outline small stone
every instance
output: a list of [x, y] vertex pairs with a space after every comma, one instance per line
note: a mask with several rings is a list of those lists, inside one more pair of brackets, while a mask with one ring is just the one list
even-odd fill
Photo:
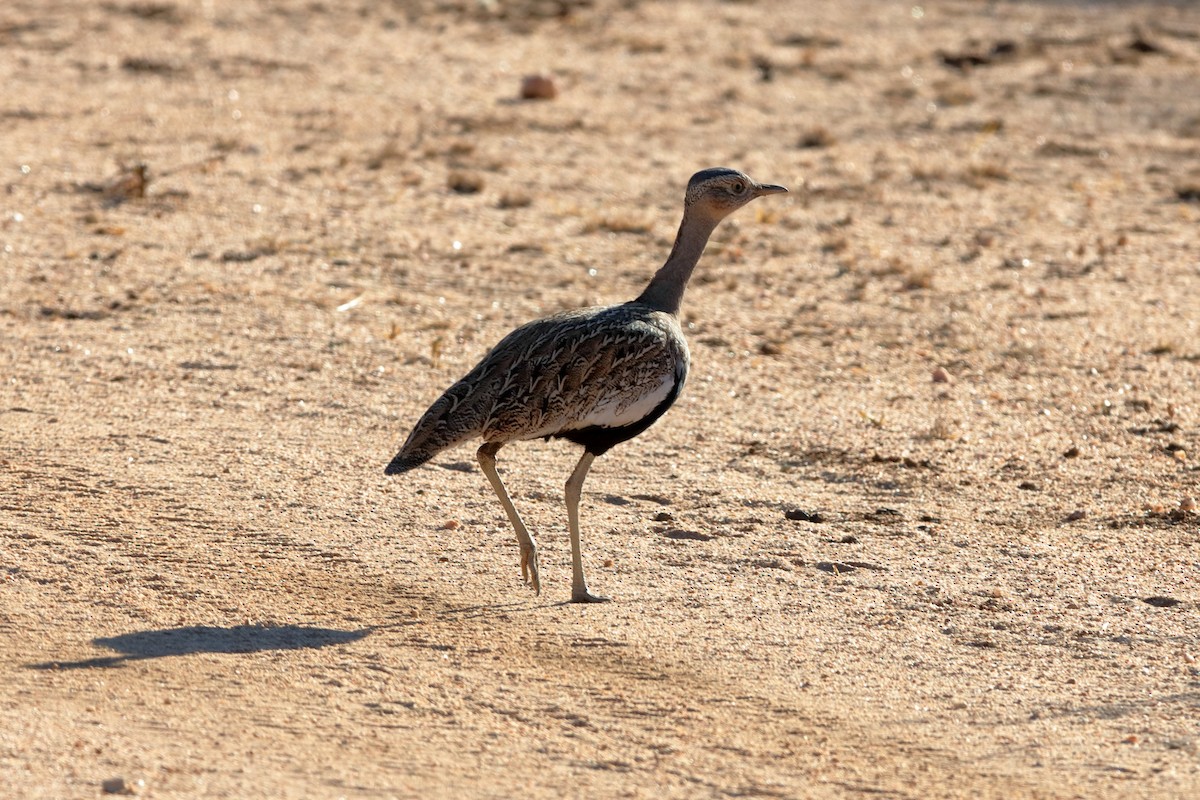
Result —
[[652, 521], [659, 522], [669, 522], [675, 520], [672, 514], [668, 512], [663, 511], [655, 514]]
[[949, 373], [943, 368], [939, 366], [933, 370], [931, 377], [933, 383], [951, 383], [952, 379]]
[[818, 512], [812, 512], [810, 513], [800, 509], [785, 510], [785, 516], [787, 520], [800, 521], [814, 523], [821, 523], [825, 521], [823, 516]]
[[530, 100], [547, 100], [554, 99], [557, 95], [557, 89], [553, 79], [548, 76], [537, 74], [525, 76], [522, 80], [520, 90], [520, 98]]
[[1180, 501], [1179, 510], [1183, 512], [1195, 512], [1197, 505], [1195, 499], [1190, 496], [1184, 496]]
[[1070, 522], [1078, 521], [1084, 519], [1086, 516], [1086, 511], [1082, 509], [1076, 509], [1068, 514], [1065, 519], [1065, 521]]
[[608, 558], [602, 562], [604, 567], [609, 568], [614, 567], [614, 559]]
[[123, 777], [115, 777], [104, 780], [101, 785], [102, 791], [107, 794], [131, 795], [135, 793], [130, 785], [127, 783]]
[[459, 194], [475, 194], [481, 192], [484, 186], [484, 179], [479, 175], [474, 173], [460, 172], [454, 172], [449, 175], [447, 183], [448, 187], [453, 191]]
[[442, 527], [446, 530], [457, 530], [460, 526], [460, 522], [455, 519], [450, 519], [445, 522]]
[[1069, 459], [1078, 457], [1080, 453], [1078, 447], [1072, 446], [1063, 452], [1063, 457]]

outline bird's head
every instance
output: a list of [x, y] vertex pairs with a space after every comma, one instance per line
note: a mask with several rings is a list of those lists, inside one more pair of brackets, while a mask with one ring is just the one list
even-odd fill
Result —
[[758, 183], [742, 172], [728, 168], [709, 168], [694, 174], [689, 181], [685, 196], [685, 209], [691, 213], [704, 215], [715, 223], [752, 200], [765, 195], [788, 192], [784, 186]]

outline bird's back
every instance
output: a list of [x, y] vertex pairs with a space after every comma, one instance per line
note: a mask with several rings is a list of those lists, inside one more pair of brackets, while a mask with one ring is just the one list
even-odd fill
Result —
[[387, 470], [389, 474], [406, 471], [426, 462], [438, 452], [477, 437], [496, 443], [555, 436], [578, 438], [571, 433], [587, 430], [625, 428], [661, 414], [676, 396], [687, 374], [688, 350], [675, 316], [633, 302], [615, 306], [580, 309], [553, 315], [521, 326], [504, 338], [468, 374], [448, 389], [424, 414]]

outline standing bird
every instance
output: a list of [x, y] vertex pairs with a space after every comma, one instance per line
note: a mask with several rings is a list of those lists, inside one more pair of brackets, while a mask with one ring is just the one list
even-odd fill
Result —
[[476, 456], [515, 530], [519, 546], [522, 577], [540, 594], [538, 548], [513, 504], [496, 469], [496, 453], [510, 441], [563, 438], [584, 446], [584, 453], [564, 486], [572, 555], [572, 602], [602, 602], [609, 598], [590, 593], [582, 564], [578, 509], [583, 482], [594, 459], [616, 445], [643, 432], [669, 409], [678, 397], [687, 376], [690, 355], [677, 317], [685, 288], [713, 230], [723, 218], [757, 197], [788, 191], [785, 187], [758, 183], [740, 171], [711, 167], [692, 176], [685, 191], [683, 220], [668, 258], [636, 300], [613, 306], [586, 308], [552, 315], [521, 326], [502, 339], [467, 375], [453, 385], [426, 411], [384, 473], [396, 475], [421, 466], [439, 452], [480, 436], [484, 440]]

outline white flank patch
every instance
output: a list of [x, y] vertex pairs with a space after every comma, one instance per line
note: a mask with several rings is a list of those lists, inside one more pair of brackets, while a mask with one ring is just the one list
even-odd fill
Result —
[[610, 427], [620, 427], [634, 423], [646, 417], [661, 403], [666, 399], [675, 385], [676, 378], [673, 372], [664, 376], [658, 385], [643, 393], [637, 394], [630, 392], [615, 392], [602, 398], [598, 404], [584, 417], [571, 426], [572, 430], [591, 426]]

